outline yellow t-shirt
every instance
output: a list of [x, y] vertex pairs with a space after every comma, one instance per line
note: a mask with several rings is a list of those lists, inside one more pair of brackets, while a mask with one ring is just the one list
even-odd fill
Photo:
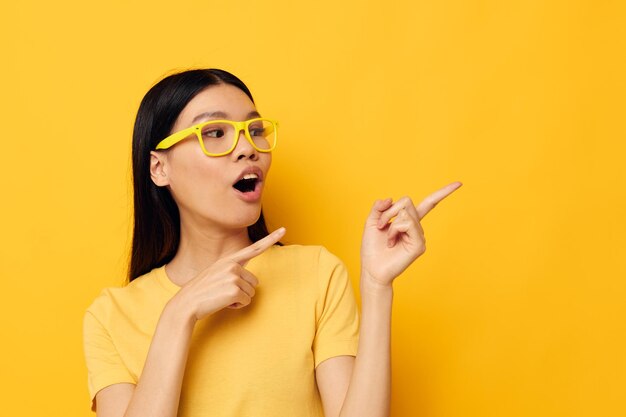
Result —
[[[248, 417], [322, 417], [323, 411], [315, 379], [315, 369], [323, 360], [340, 355], [357, 355], [359, 317], [352, 286], [343, 262], [322, 246], [274, 246], [248, 262], [246, 268], [260, 280], [251, 304], [241, 309], [224, 309], [198, 322], [193, 332], [180, 400], [179, 417]], [[84, 320], [84, 347], [88, 373], [88, 385], [92, 401], [99, 390], [115, 383], [137, 383], [160, 315], [166, 303], [179, 289], [166, 275], [164, 267], [159, 267], [133, 281], [124, 288], [105, 288], [87, 310]]]

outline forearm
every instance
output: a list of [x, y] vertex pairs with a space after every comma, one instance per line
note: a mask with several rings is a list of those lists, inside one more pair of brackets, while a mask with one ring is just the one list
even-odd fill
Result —
[[160, 317], [148, 352], [143, 370], [124, 417], [177, 417], [181, 389], [191, 337], [195, 321], [188, 318], [176, 303], [170, 302], [165, 307]]
[[389, 286], [377, 286], [363, 283], [368, 281], [361, 278], [361, 318], [359, 344], [349, 387], [339, 417], [388, 417], [390, 412], [391, 390], [391, 318], [393, 295], [393, 287]]

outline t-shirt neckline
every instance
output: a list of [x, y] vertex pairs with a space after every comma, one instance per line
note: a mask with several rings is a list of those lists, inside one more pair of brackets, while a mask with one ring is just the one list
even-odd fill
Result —
[[[173, 282], [167, 275], [165, 268], [166, 265], [163, 265], [155, 269], [156, 279], [168, 293], [174, 294], [179, 291], [181, 287]], [[264, 252], [249, 260], [246, 265], [246, 269], [249, 269], [251, 265], [254, 265], [258, 259], [263, 257], [268, 251], [272, 250], [275, 245], [273, 245]]]

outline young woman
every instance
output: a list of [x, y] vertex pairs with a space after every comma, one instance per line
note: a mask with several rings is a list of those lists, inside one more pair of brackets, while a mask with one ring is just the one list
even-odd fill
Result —
[[393, 280], [426, 250], [420, 220], [440, 201], [462, 184], [457, 182], [440, 189], [415, 208], [410, 198], [376, 200], [366, 221], [362, 242], [360, 287], [362, 303], [360, 322], [352, 288], [342, 261], [321, 246], [282, 245], [278, 240], [286, 234], [283, 227], [268, 234], [261, 209], [261, 197], [277, 135], [277, 122], [260, 116], [249, 90], [235, 75], [216, 69], [197, 69], [176, 74], [159, 81], [145, 96], [138, 111], [133, 136], [134, 233], [128, 286], [105, 289], [87, 310], [84, 320], [84, 344], [92, 406], [99, 417], [248, 416], [382, 417], [390, 414], [390, 336]]

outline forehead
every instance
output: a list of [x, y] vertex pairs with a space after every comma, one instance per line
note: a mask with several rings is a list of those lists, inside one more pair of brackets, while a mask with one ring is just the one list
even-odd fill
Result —
[[[187, 104], [178, 117], [174, 127], [187, 127], [205, 120], [220, 118], [226, 118], [232, 120], [245, 120], [250, 113], [257, 110], [248, 96], [240, 89], [231, 85], [223, 84], [208, 87], [199, 93]], [[217, 112], [216, 118], [210, 115]]]

